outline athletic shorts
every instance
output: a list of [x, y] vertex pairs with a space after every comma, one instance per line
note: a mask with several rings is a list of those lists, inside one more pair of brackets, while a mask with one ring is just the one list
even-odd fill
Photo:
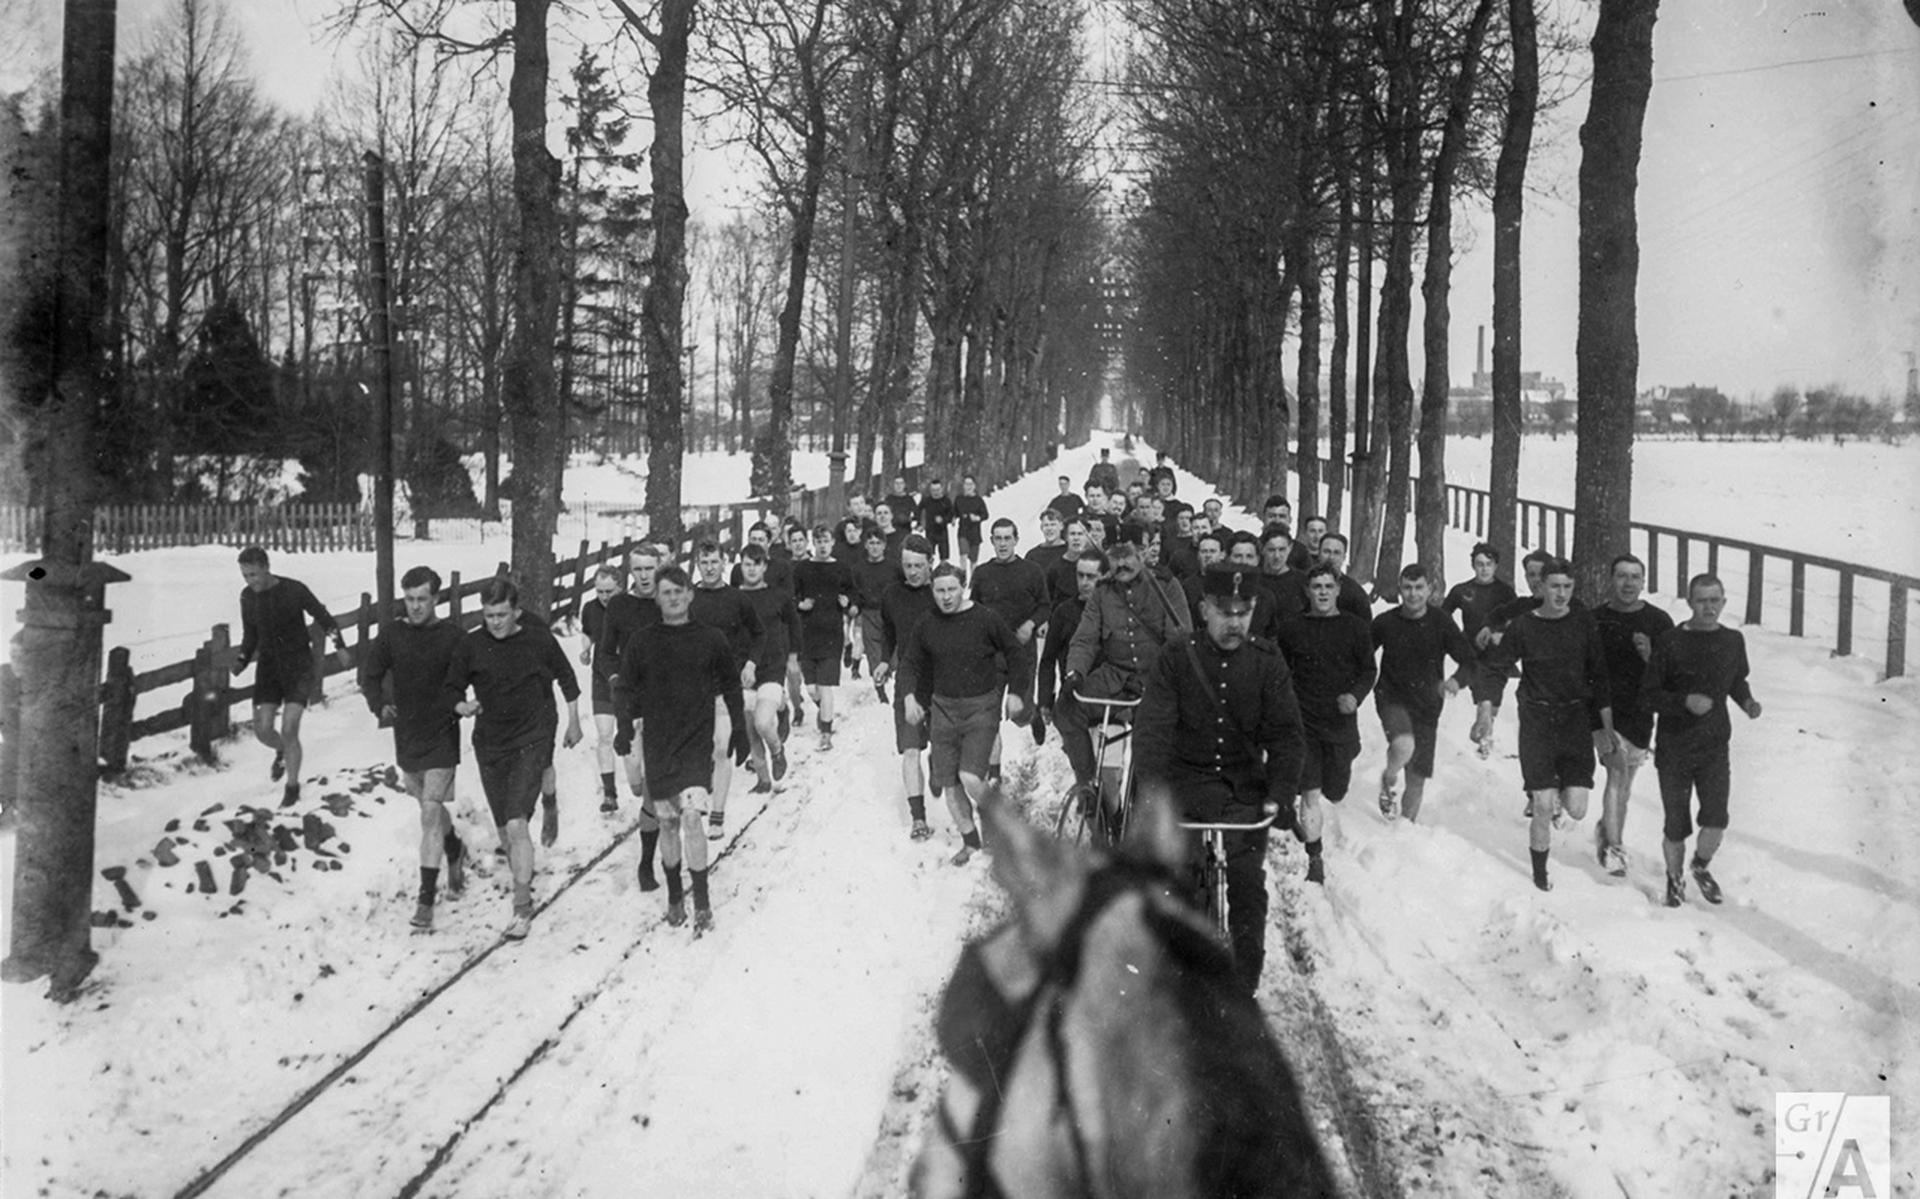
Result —
[[1664, 836], [1668, 841], [1682, 842], [1693, 833], [1690, 798], [1697, 793], [1699, 801], [1698, 825], [1702, 828], [1727, 828], [1729, 821], [1730, 772], [1727, 744], [1720, 743], [1677, 751], [1663, 747], [1655, 760], [1664, 813]]
[[663, 818], [671, 819], [674, 814], [691, 810], [703, 814], [709, 812], [712, 806], [711, 795], [708, 789], [696, 786], [681, 789], [665, 798], [647, 800], [653, 806], [656, 819]]
[[270, 661], [263, 658], [256, 666], [253, 702], [257, 705], [279, 706], [287, 704], [309, 705], [315, 692], [316, 674], [312, 658], [308, 656], [289, 662]]
[[1475, 704], [1488, 703], [1497, 709], [1503, 700], [1507, 679], [1505, 673], [1481, 662], [1474, 662], [1468, 672], [1470, 682], [1469, 686], [1471, 697]]
[[[772, 682], [763, 682], [743, 691], [743, 701], [750, 715], [756, 704], [769, 703], [779, 707], [783, 706], [786, 698], [786, 685], [784, 679]], [[718, 717], [719, 727], [727, 726], [727, 719], [723, 716]], [[724, 704], [720, 710], [724, 713]]]
[[1019, 645], [1015, 652], [1008, 655], [1007, 663], [1012, 693], [1020, 697], [1025, 705], [1031, 710], [1034, 696], [1038, 653], [1034, 639]]
[[961, 771], [984, 779], [989, 768], [993, 745], [998, 735], [1003, 692], [997, 689], [983, 695], [966, 697], [933, 696], [928, 718], [930, 754], [928, 782], [936, 791], [959, 784]]
[[612, 715], [616, 714], [612, 687], [608, 679], [597, 672], [593, 672], [590, 685], [591, 709], [594, 715]]
[[905, 689], [899, 685], [897, 676], [892, 701], [894, 721], [896, 752], [903, 753], [924, 750], [929, 745], [927, 721], [914, 725], [907, 721], [904, 708]]
[[861, 648], [871, 673], [872, 667], [886, 660], [883, 651], [883, 614], [877, 607], [872, 610], [862, 610], [859, 617]]
[[1358, 746], [1343, 739], [1331, 739], [1308, 732], [1305, 738], [1305, 748], [1298, 788], [1301, 793], [1317, 789], [1330, 802], [1341, 802], [1349, 791], [1352, 763], [1358, 752]]
[[417, 799], [445, 804], [454, 800], [454, 789], [455, 769], [451, 767], [437, 767], [419, 771], [403, 770], [401, 776], [405, 790]]
[[544, 772], [552, 765], [553, 751], [552, 738], [549, 734], [534, 743], [506, 750], [494, 750], [475, 744], [475, 757], [483, 790], [496, 825], [504, 828], [511, 820], [530, 820], [538, 802]]
[[1591, 788], [1594, 782], [1595, 754], [1586, 704], [1575, 702], [1551, 705], [1523, 702], [1520, 706], [1518, 749], [1524, 788], [1530, 792], [1568, 788]]
[[1435, 758], [1437, 719], [1416, 716], [1404, 705], [1377, 701], [1377, 710], [1384, 731], [1389, 738], [1411, 736], [1414, 741], [1414, 750], [1406, 768], [1413, 773], [1429, 779], [1433, 777]]
[[841, 679], [843, 648], [837, 645], [832, 653], [821, 657], [803, 656], [801, 660], [802, 677], [806, 684], [813, 686], [839, 686]]

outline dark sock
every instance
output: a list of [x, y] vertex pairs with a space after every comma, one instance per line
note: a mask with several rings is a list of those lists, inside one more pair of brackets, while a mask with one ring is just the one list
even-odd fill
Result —
[[926, 810], [924, 796], [916, 794], [907, 796], [907, 801], [911, 818], [916, 821], [926, 821]]
[[668, 893], [667, 897], [670, 905], [679, 905], [683, 899], [683, 886], [681, 869], [679, 865], [664, 867], [664, 872]]
[[1550, 850], [1530, 850], [1534, 880], [1538, 883], [1544, 882], [1547, 877], [1547, 867]]
[[696, 910], [706, 910], [710, 907], [708, 892], [708, 870], [690, 870], [693, 904]]
[[1703, 856], [1696, 852], [1692, 857], [1690, 868], [1702, 870], [1707, 869], [1711, 859]]
[[602, 772], [600, 776], [603, 788], [603, 794], [610, 798], [617, 798], [617, 793], [614, 771]]
[[963, 836], [963, 844], [970, 848], [977, 849], [984, 847], [978, 829], [968, 831]]
[[833, 731], [833, 720], [818, 720], [818, 726], [821, 732], [831, 734]]
[[463, 859], [466, 853], [464, 844], [456, 833], [448, 830], [443, 839], [443, 846], [447, 859], [450, 863]]
[[651, 875], [653, 867], [656, 849], [660, 834], [659, 829], [641, 831], [641, 853], [640, 870], [644, 873]]
[[548, 807], [552, 807], [556, 805], [557, 801], [557, 793], [548, 792], [541, 795], [541, 802]]
[[992, 782], [996, 782], [1000, 781], [1002, 777], [1000, 763], [994, 762], [989, 764], [987, 775], [987, 781]]
[[436, 899], [439, 872], [439, 868], [420, 867], [420, 878], [419, 903], [425, 906], [432, 906]]
[[1317, 859], [1321, 857], [1323, 847], [1321, 839], [1316, 838], [1304, 842], [1305, 849], [1310, 859]]

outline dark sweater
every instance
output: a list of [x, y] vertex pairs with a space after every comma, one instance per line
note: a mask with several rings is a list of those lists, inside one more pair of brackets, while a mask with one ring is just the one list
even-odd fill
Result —
[[1444, 703], [1442, 688], [1444, 659], [1450, 656], [1462, 669], [1472, 661], [1472, 649], [1451, 618], [1436, 606], [1429, 606], [1420, 618], [1411, 618], [1401, 605], [1373, 617], [1372, 638], [1381, 655], [1375, 691], [1377, 703], [1402, 706], [1415, 716], [1429, 721], [1437, 718]]
[[903, 571], [897, 559], [890, 559], [884, 556], [878, 563], [864, 558], [851, 567], [853, 586], [853, 602], [861, 610], [878, 612], [886, 589], [893, 584], [905, 582]]
[[445, 686], [449, 665], [464, 635], [454, 622], [437, 619], [423, 627], [399, 620], [378, 636], [362, 660], [358, 672], [358, 686], [375, 716], [385, 704], [391, 703], [398, 714], [393, 726], [396, 762], [402, 770], [414, 772], [457, 765], [460, 759], [457, 717]]
[[475, 746], [490, 751], [503, 751], [551, 740], [559, 724], [551, 688], [557, 683], [565, 700], [576, 701], [581, 692], [573, 667], [546, 626], [523, 622], [514, 634], [496, 639], [483, 625], [464, 635], [454, 648], [445, 677], [448, 707], [462, 700], [470, 686], [481, 707], [471, 735]]
[[[1731, 737], [1731, 724], [1726, 701], [1730, 697], [1743, 707], [1753, 700], [1743, 634], [1725, 626], [1706, 631], [1692, 629], [1683, 624], [1656, 638], [1654, 652], [1641, 681], [1644, 707], [1658, 715], [1657, 754], [1663, 755], [1725, 744]], [[1687, 694], [1707, 695], [1712, 705], [1706, 715], [1694, 715], [1685, 708]]]
[[1582, 703], [1594, 711], [1610, 705], [1610, 685], [1599, 633], [1590, 611], [1571, 611], [1557, 619], [1543, 618], [1537, 610], [1515, 616], [1487, 663], [1498, 670], [1518, 665], [1523, 673], [1515, 694], [1523, 703], [1554, 706]]
[[758, 588], [739, 588], [739, 594], [756, 614], [762, 631], [754, 657], [756, 668], [756, 685], [784, 680], [789, 655], [799, 652], [803, 631], [793, 595], [790, 591], [769, 585]]
[[734, 661], [737, 676], [749, 660], [759, 662], [765, 630], [756, 607], [746, 600], [738, 588], [728, 586], [711, 588], [695, 585], [690, 612], [691, 620], [719, 629], [727, 638]]
[[640, 720], [643, 763], [651, 795], [669, 798], [688, 787], [712, 788], [715, 696], [724, 700], [733, 732], [745, 728], [742, 694], [726, 637], [712, 627], [691, 621], [676, 625], [661, 623], [640, 630], [625, 646], [616, 693], [616, 709], [622, 730], [630, 734], [633, 720]]
[[957, 541], [977, 547], [985, 543], [984, 530], [989, 517], [989, 513], [983, 497], [976, 495], [962, 495], [953, 499], [953, 511]]
[[1598, 629], [1610, 686], [1609, 696], [1614, 729], [1637, 746], [1648, 747], [1654, 728], [1654, 712], [1642, 701], [1641, 684], [1649, 659], [1642, 657], [1632, 641], [1635, 633], [1644, 634], [1650, 645], [1658, 642], [1662, 635], [1674, 628], [1674, 622], [1666, 612], [1648, 602], [1634, 611], [1622, 611], [1605, 604], [1592, 608], [1592, 614]]
[[1043, 569], [1034, 562], [1016, 556], [1008, 561], [991, 558], [975, 566], [971, 583], [971, 592], [974, 602], [994, 610], [1015, 630], [1030, 620], [1036, 626], [1047, 620], [1050, 608], [1049, 586]]
[[881, 607], [882, 617], [882, 657], [899, 668], [903, 650], [915, 628], [935, 607], [931, 585], [910, 586], [903, 580], [888, 587], [883, 595]]
[[949, 538], [949, 529], [954, 519], [955, 511], [953, 498], [945, 496], [938, 497], [926, 496], [919, 501], [918, 516], [922, 532], [937, 545], [945, 544]]
[[245, 661], [257, 659], [271, 666], [298, 662], [310, 657], [312, 650], [305, 619], [308, 614], [325, 633], [338, 637], [339, 625], [305, 584], [292, 578], [277, 577], [274, 585], [263, 592], [256, 592], [250, 587], [242, 589], [240, 600], [243, 634], [239, 654]]
[[1019, 644], [1012, 630], [996, 611], [976, 602], [951, 615], [936, 610], [918, 622], [901, 653], [901, 687], [915, 695], [924, 709], [934, 697], [967, 698], [989, 694], [1008, 685], [1007, 662], [1018, 654]]
[[[1441, 606], [1444, 611], [1456, 615], [1464, 635], [1471, 641], [1483, 627], [1487, 627], [1492, 614], [1517, 598], [1511, 585], [1497, 578], [1483, 585], [1476, 579], [1469, 579], [1454, 586], [1448, 591]], [[1520, 609], [1516, 609], [1510, 614], [1517, 615]]]
[[1039, 664], [1038, 703], [1043, 707], [1051, 707], [1055, 701], [1058, 681], [1064, 673], [1067, 651], [1085, 609], [1085, 602], [1076, 595], [1057, 604], [1049, 615], [1046, 637]]
[[633, 633], [646, 624], [656, 622], [660, 619], [657, 603], [620, 592], [604, 603], [597, 597], [586, 600], [581, 609], [581, 629], [593, 647], [591, 662], [594, 674], [604, 680], [616, 674], [624, 646]]
[[814, 561], [798, 562], [794, 569], [796, 608], [803, 600], [813, 600], [812, 608], [798, 612], [803, 638], [797, 649], [805, 655], [817, 658], [839, 653], [845, 643], [843, 616], [852, 602], [854, 583], [852, 572], [841, 561]]
[[1373, 688], [1377, 674], [1370, 622], [1351, 613], [1337, 611], [1327, 616], [1305, 615], [1281, 624], [1276, 641], [1287, 662], [1303, 720], [1309, 731], [1322, 736], [1356, 729], [1355, 714], [1341, 712], [1336, 701], [1341, 694], [1351, 695], [1357, 703]]

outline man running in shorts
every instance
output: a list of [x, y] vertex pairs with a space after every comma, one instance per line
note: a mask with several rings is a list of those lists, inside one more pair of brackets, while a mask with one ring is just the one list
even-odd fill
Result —
[[[1379, 808], [1389, 822], [1403, 815], [1410, 821], [1417, 820], [1427, 782], [1433, 776], [1437, 722], [1445, 699], [1457, 694], [1472, 658], [1472, 649], [1450, 617], [1431, 604], [1431, 582], [1424, 566], [1415, 562], [1403, 568], [1399, 577], [1400, 604], [1372, 618], [1372, 635], [1381, 655], [1375, 693], [1377, 713], [1389, 741], [1387, 763], [1380, 777]], [[1459, 668], [1455, 675], [1443, 678], [1444, 659], [1450, 656]], [[1395, 784], [1405, 770], [1405, 795], [1397, 795]]]
[[1505, 688], [1505, 677], [1490, 670], [1484, 663], [1493, 645], [1490, 621], [1494, 613], [1513, 603], [1517, 597], [1512, 586], [1496, 576], [1501, 559], [1500, 550], [1483, 541], [1473, 547], [1470, 555], [1474, 576], [1451, 587], [1443, 601], [1442, 610], [1457, 618], [1464, 634], [1475, 649], [1475, 662], [1470, 677], [1471, 695], [1475, 705], [1475, 718], [1470, 734], [1481, 759], [1491, 756], [1493, 729]]
[[[891, 673], [902, 665], [901, 655], [917, 625], [934, 611], [935, 603], [930, 583], [932, 545], [916, 535], [904, 542], [900, 559], [903, 578], [886, 589], [881, 603], [882, 653], [872, 672], [877, 686], [883, 687]], [[892, 702], [896, 749], [900, 756], [901, 772], [911, 824], [910, 836], [915, 840], [928, 839], [932, 834], [925, 807], [923, 766], [920, 755], [928, 746], [926, 722], [907, 720], [905, 703], [907, 688], [896, 685]]]
[[[1019, 709], [1023, 714], [1031, 712], [1035, 670], [1039, 647], [1035, 640], [1050, 616], [1049, 587], [1045, 572], [1038, 564], [1017, 554], [1018, 530], [1013, 521], [1005, 517], [993, 521], [989, 534], [994, 556], [975, 568], [971, 589], [971, 599], [997, 612], [1015, 634], [1019, 647], [1006, 666], [1011, 693], [1019, 699]], [[999, 778], [1000, 745], [996, 734], [990, 782]]]
[[[726, 637], [733, 656], [738, 685], [743, 690], [753, 690], [758, 682], [766, 632], [755, 606], [735, 587], [728, 585], [722, 577], [723, 561], [718, 543], [707, 539], [696, 546], [695, 561], [698, 578], [694, 585], [690, 619], [717, 629]], [[708, 819], [710, 839], [724, 836], [724, 812], [733, 777], [735, 758], [718, 729], [719, 710], [716, 706], [715, 719], [714, 767]], [[778, 673], [767, 682], [779, 684], [783, 676]]]
[[960, 495], [953, 500], [955, 533], [961, 562], [965, 573], [970, 578], [972, 566], [977, 561], [985, 539], [989, 512], [984, 500], [980, 495], [976, 475], [963, 475]]
[[854, 592], [851, 606], [857, 614], [859, 642], [877, 698], [883, 703], [889, 703], [886, 685], [877, 668], [887, 659], [882, 632], [882, 601], [888, 587], [905, 579], [899, 559], [888, 557], [885, 538], [874, 523], [868, 521], [862, 528], [863, 558], [851, 567]]
[[[606, 565], [595, 570], [593, 595], [581, 605], [580, 626], [582, 641], [580, 664], [591, 666], [590, 697], [596, 732], [596, 756], [602, 790], [601, 813], [618, 812], [615, 741], [617, 730], [611, 679], [617, 671], [626, 640], [652, 615], [657, 618], [657, 607], [627, 592], [620, 567]], [[641, 794], [643, 774], [641, 763], [629, 755], [624, 764], [630, 793]]]
[[974, 817], [974, 806], [985, 793], [988, 766], [1004, 708], [1007, 718], [1019, 723], [1025, 716], [1024, 701], [1018, 693], [1008, 696], [1008, 664], [1021, 660], [1023, 647], [1005, 620], [991, 607], [968, 598], [956, 566], [944, 562], [931, 571], [935, 610], [918, 622], [901, 653], [904, 715], [909, 724], [925, 724], [928, 730], [930, 783], [944, 794], [963, 843], [950, 862], [963, 866], [982, 845]]
[[832, 750], [837, 688], [840, 682], [844, 643], [844, 616], [852, 607], [854, 583], [851, 571], [833, 557], [833, 536], [828, 526], [820, 525], [813, 530], [813, 558], [795, 563], [795, 600], [801, 623], [800, 658], [803, 678], [816, 707], [820, 751]]
[[303, 754], [300, 730], [305, 707], [320, 693], [320, 683], [309, 637], [306, 616], [333, 639], [341, 667], [352, 666], [338, 623], [302, 581], [273, 574], [265, 549], [248, 545], [237, 557], [245, 585], [240, 598], [243, 638], [231, 670], [237, 677], [257, 658], [253, 704], [253, 729], [259, 742], [276, 752], [269, 773], [274, 782], [285, 778], [281, 807], [298, 802]]
[[454, 799], [454, 779], [460, 756], [458, 718], [448, 700], [444, 679], [463, 634], [454, 622], [437, 618], [436, 608], [441, 581], [437, 573], [425, 566], [414, 566], [401, 577], [404, 619], [388, 626], [370, 646], [358, 669], [358, 688], [381, 724], [393, 728], [395, 759], [405, 790], [419, 802], [421, 832], [419, 893], [411, 928], [418, 933], [431, 932], [441, 867], [445, 865], [450, 896], [463, 892], [465, 848], [454, 828], [450, 806]]
[[658, 571], [656, 590], [662, 620], [637, 632], [627, 643], [620, 668], [617, 705], [620, 744], [630, 751], [638, 722], [651, 805], [667, 836], [643, 829], [639, 880], [642, 891], [654, 890], [653, 857], [657, 846], [667, 885], [667, 922], [675, 927], [687, 921], [680, 865], [684, 858], [691, 875], [695, 933], [711, 928], [713, 921], [708, 884], [708, 851], [701, 813], [711, 799], [714, 770], [712, 747], [719, 736], [715, 712], [724, 711], [728, 720], [725, 736], [729, 764], [745, 765], [750, 751], [740, 682], [731, 645], [719, 630], [690, 619], [694, 590], [685, 571], [671, 565]]
[[1315, 883], [1324, 883], [1322, 799], [1336, 803], [1343, 801], [1350, 783], [1352, 762], [1360, 750], [1357, 710], [1376, 680], [1376, 669], [1370, 622], [1339, 607], [1338, 571], [1332, 563], [1322, 561], [1306, 571], [1309, 607], [1305, 616], [1281, 623], [1276, 641], [1289, 666], [1304, 729], [1305, 751], [1300, 775], [1298, 813], [1295, 829], [1308, 854], [1307, 879]]
[[1712, 574], [1699, 574], [1688, 582], [1689, 619], [1657, 639], [1642, 682], [1645, 706], [1659, 716], [1654, 758], [1665, 816], [1662, 845], [1667, 874], [1665, 904], [1679, 908], [1685, 900], [1684, 864], [1687, 838], [1693, 830], [1690, 801], [1697, 793], [1699, 836], [1689, 870], [1703, 898], [1711, 904], [1722, 903], [1723, 891], [1709, 869], [1729, 822], [1731, 725], [1726, 705], [1729, 698], [1752, 720], [1763, 714], [1748, 681], [1749, 668], [1742, 634], [1718, 623], [1726, 600], [1723, 583]]
[[788, 771], [784, 748], [786, 726], [780, 715], [788, 697], [785, 681], [789, 661], [798, 654], [798, 641], [803, 635], [793, 593], [767, 584], [768, 565], [764, 549], [751, 544], [744, 548], [738, 565], [744, 580], [737, 591], [754, 609], [763, 631], [756, 653], [755, 683], [742, 689], [746, 692], [749, 734], [756, 782], [751, 791], [757, 794], [769, 794]]
[[[571, 663], [545, 625], [522, 621], [517, 587], [506, 577], [495, 577], [481, 590], [482, 625], [460, 639], [449, 662], [445, 683], [457, 716], [475, 718], [472, 739], [483, 790], [507, 851], [513, 891], [513, 917], [504, 934], [515, 941], [527, 937], [533, 912], [531, 887], [534, 868], [534, 850], [528, 824], [541, 791], [543, 775], [551, 768], [557, 724], [551, 689], [557, 683], [569, 709], [564, 745], [570, 749], [582, 739], [578, 707], [580, 689]], [[471, 687], [475, 699], [464, 698]]]
[[1655, 642], [1675, 625], [1668, 613], [1644, 600], [1645, 566], [1637, 557], [1626, 553], [1614, 559], [1609, 570], [1612, 593], [1607, 602], [1593, 609], [1607, 666], [1615, 744], [1611, 752], [1601, 754], [1601, 763], [1606, 771], [1601, 818], [1596, 824], [1596, 852], [1601, 865], [1614, 877], [1625, 877], [1629, 864], [1623, 847], [1624, 821], [1636, 772], [1650, 759], [1655, 716], [1642, 700], [1642, 679]]

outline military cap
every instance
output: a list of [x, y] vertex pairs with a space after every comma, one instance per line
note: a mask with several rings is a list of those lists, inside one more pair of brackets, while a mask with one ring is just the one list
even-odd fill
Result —
[[1252, 605], [1254, 597], [1255, 572], [1248, 569], [1215, 564], [1204, 573], [1202, 583], [1202, 594], [1209, 597], [1223, 610]]

